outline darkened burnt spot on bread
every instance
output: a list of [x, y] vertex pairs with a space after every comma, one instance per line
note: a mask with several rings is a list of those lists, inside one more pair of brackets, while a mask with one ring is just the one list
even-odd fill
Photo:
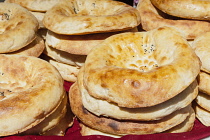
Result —
[[142, 84], [138, 81], [132, 81], [131, 83], [132, 87], [137, 88], [139, 88], [141, 85]]
[[43, 110], [43, 112], [36, 116], [35, 119], [41, 119], [45, 117], [45, 112]]
[[6, 95], [11, 94], [12, 91], [10, 90], [6, 90], [2, 89], [4, 90], [1, 89], [0, 91], [0, 95], [1, 97], [5, 97]]
[[1, 13], [3, 14], [0, 14], [0, 17], [2, 21], [9, 20], [10, 18], [9, 14], [5, 13]]
[[107, 84], [103, 83], [102, 82], [101, 87], [106, 88], [107, 88]]
[[157, 29], [158, 31], [165, 30], [165, 28], [163, 27], [161, 27]]
[[5, 98], [4, 91], [0, 91], [0, 100], [4, 99]]
[[[175, 43], [175, 45], [185, 47], [183, 48], [188, 48], [189, 46], [185, 43]], [[184, 53], [183, 52], [183, 54], [184, 54]]]
[[[97, 120], [96, 124], [98, 124], [102, 125], [106, 123], [105, 119], [100, 119], [98, 120]], [[93, 115], [93, 114], [92, 113], [92, 115]], [[94, 116], [95, 116], [95, 115], [94, 114]], [[100, 116], [99, 115], [99, 117], [100, 117]]]
[[0, 96], [4, 96], [4, 91], [0, 91]]
[[89, 113], [84, 107], [83, 105], [82, 108], [83, 114], [88, 114]]
[[19, 22], [18, 22], [17, 26], [21, 25], [22, 24], [24, 23], [21, 21]]
[[158, 77], [158, 75], [157, 74], [153, 74], [151, 78], [153, 79], [157, 79]]
[[110, 127], [115, 131], [119, 131], [118, 125], [115, 123], [112, 122], [107, 125]]

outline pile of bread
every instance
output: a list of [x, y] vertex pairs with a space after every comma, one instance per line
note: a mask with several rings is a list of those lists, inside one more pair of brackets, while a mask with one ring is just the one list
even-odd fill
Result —
[[[8, 0], [0, 3], [1, 11], [0, 17], [1, 31], [0, 37], [1, 47], [0, 87], [1, 103], [1, 121], [0, 136], [17, 135], [64, 135], [66, 131], [73, 123], [74, 114], [71, 111], [68, 98], [64, 89], [64, 80], [73, 82], [76, 81], [77, 74], [79, 69], [83, 64], [89, 51], [96, 45], [100, 43], [106, 38], [117, 33], [129, 31], [137, 31], [137, 27], [140, 23], [139, 12], [131, 6], [121, 2], [103, 0], [99, 2], [91, 1], [74, 1], [70, 2], [65, 0], [61, 1], [35, 1], [24, 1]], [[71, 24], [72, 20], [65, 22], [62, 18], [59, 27], [57, 24], [61, 14], [70, 14], [74, 17], [75, 25]], [[106, 3], [114, 8], [110, 12], [116, 12], [114, 16], [107, 12]], [[102, 16], [100, 22], [99, 20], [101, 13], [109, 15], [107, 18]], [[77, 15], [85, 15], [83, 19], [78, 20]], [[52, 27], [48, 27], [53, 25], [61, 31], [56, 31]], [[43, 15], [41, 21], [36, 14]], [[84, 9], [85, 6], [91, 8], [90, 11]], [[124, 18], [131, 19], [124, 23]], [[101, 22], [106, 19], [106, 24]], [[46, 35], [41, 31], [47, 31]], [[65, 25], [71, 26], [64, 28]], [[65, 31], [70, 31], [69, 33], [65, 33]], [[90, 17], [93, 21], [88, 20]], [[42, 59], [46, 58], [47, 62]], [[94, 19], [92, 15], [96, 15]], [[86, 24], [83, 20], [87, 20]], [[71, 31], [69, 27], [73, 27]], [[68, 12], [64, 13], [66, 9]], [[103, 9], [101, 5], [105, 7]]]
[[64, 135], [67, 128], [71, 126], [73, 122], [73, 115], [70, 108], [68, 103], [68, 99], [63, 85], [63, 80], [60, 74], [57, 69], [47, 62], [36, 57], [20, 55], [13, 55], [1, 54], [0, 57], [0, 99], [0, 136], [17, 135], [33, 135]]
[[209, 104], [210, 100], [209, 96], [210, 94], [210, 90], [209, 86], [210, 82], [209, 73], [210, 73], [209, 62], [210, 57], [209, 56], [210, 48], [209, 44], [210, 30], [210, 21], [209, 23], [210, 17], [209, 13], [210, 3], [207, 1], [184, 1], [178, 0], [174, 1], [172, 0], [168, 1], [158, 0], [160, 1], [154, 0], [139, 0], [137, 8], [140, 13], [141, 21], [141, 26], [144, 30], [148, 31], [162, 26], [171, 26], [176, 28], [189, 42], [191, 46], [194, 50], [196, 54], [199, 58], [202, 64], [200, 72], [197, 78], [198, 83], [199, 87], [199, 93], [194, 102], [193, 101], [193, 105], [196, 115], [196, 116], [201, 123], [207, 126], [210, 126], [210, 119], [209, 121], [210, 113], [210, 108]]
[[[39, 25], [37, 19], [26, 9], [16, 4], [11, 4], [9, 5], [1, 2], [0, 5], [1, 9], [0, 10], [2, 14], [0, 15], [1, 21], [1, 29], [0, 34], [1, 32], [0, 40], [1, 42], [0, 53], [11, 54], [19, 54], [31, 56], [39, 57], [40, 55], [43, 51], [45, 46], [44, 43], [43, 39], [39, 36], [38, 37], [37, 32]], [[7, 10], [10, 9], [9, 11]]]
[[[41, 1], [33, 0], [27, 1], [8, 0], [0, 3], [0, 38], [0, 105], [0, 136], [17, 135], [65, 135], [66, 129], [72, 126], [74, 117], [80, 122], [81, 130], [81, 135], [105, 135], [113, 137], [120, 137], [131, 134], [176, 133], [186, 132], [192, 130], [196, 117], [206, 126], [210, 126], [210, 109], [208, 105], [210, 101], [210, 90], [208, 86], [210, 70], [208, 63], [210, 50], [208, 50], [210, 31], [209, 16], [205, 10], [191, 15], [185, 14], [192, 3], [182, 2], [184, 1], [139, 0], [138, 5], [133, 7], [122, 2], [111, 0], [45, 0]], [[74, 83], [66, 93], [63, 85], [65, 81]], [[209, 5], [207, 1], [200, 1], [192, 6], [198, 6]]]
[[147, 32], [125, 33], [114, 35], [108, 38], [102, 43], [96, 47], [89, 53], [83, 66], [79, 73], [77, 82], [71, 88], [69, 92], [70, 103], [73, 112], [81, 121], [84, 126], [104, 133], [109, 135], [120, 136], [131, 134], [148, 134], [166, 132], [185, 132], [191, 130], [194, 124], [195, 118], [195, 113], [191, 106], [192, 101], [198, 96], [198, 86], [196, 78], [200, 71], [200, 61], [194, 51], [190, 46], [186, 39], [182, 37], [180, 33], [171, 27], [161, 27]]
[[1, 43], [0, 52], [0, 113], [0, 137], [12, 135], [58, 135], [63, 136], [68, 128], [73, 125], [73, 121], [74, 115], [71, 111], [67, 94], [64, 88], [64, 80], [57, 69], [49, 63], [42, 59], [38, 58], [43, 52], [45, 48], [44, 39], [38, 35], [39, 24], [37, 18], [25, 8], [15, 3], [6, 3], [0, 2], [0, 45]]
[[195, 51], [197, 55], [200, 59], [202, 63], [201, 71], [200, 72], [197, 79], [199, 84], [199, 93], [197, 97], [196, 98], [194, 105], [194, 110], [195, 108], [197, 118], [201, 121], [201, 123], [205, 125], [206, 126], [210, 126], [210, 103], [210, 85], [209, 87], [210, 81], [210, 68], [209, 64], [210, 56], [209, 57], [210, 52], [210, 48], [209, 44], [210, 42], [209, 40], [210, 36], [210, 32], [207, 32], [197, 37], [194, 41], [192, 45], [192, 46]]

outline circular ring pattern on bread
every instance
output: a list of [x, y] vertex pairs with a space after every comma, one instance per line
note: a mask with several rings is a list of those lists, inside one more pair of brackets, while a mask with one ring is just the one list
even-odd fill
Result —
[[71, 35], [76, 34], [83, 34], [103, 32], [108, 32], [113, 31], [124, 30], [136, 27], [140, 24], [140, 16], [138, 10], [131, 6], [122, 2], [111, 0], [102, 0], [98, 1], [94, 0], [68, 0], [60, 2], [47, 11], [44, 17], [43, 22], [44, 26], [50, 30], [56, 33], [61, 34]]
[[188, 43], [187, 40], [182, 37], [178, 31], [171, 27], [161, 27], [147, 32], [123, 33], [111, 36], [102, 43], [93, 49], [88, 55], [85, 62], [84, 79], [84, 84], [90, 95], [96, 98], [103, 99], [117, 104], [118, 106], [131, 108], [142, 107], [147, 107], [159, 104], [177, 95], [192, 83], [195, 79], [200, 71], [200, 61], [194, 51]]
[[210, 20], [210, 1], [208, 0], [151, 0], [151, 1], [157, 8], [166, 13], [170, 15], [172, 15], [178, 17], [189, 19], [206, 20]]
[[57, 69], [47, 62], [38, 58], [34, 57], [17, 55], [7, 55], [1, 54], [0, 57], [0, 93], [0, 136], [10, 135], [19, 133], [31, 128], [39, 123], [47, 117], [57, 109], [61, 102], [64, 97], [64, 90], [63, 84], [64, 82], [60, 74]]
[[150, 0], [140, 0], [137, 6], [137, 10], [139, 11], [141, 16], [141, 25], [143, 29], [147, 31], [150, 30], [163, 26], [171, 26], [176, 28], [183, 34], [186, 39], [193, 39], [199, 35], [204, 33], [208, 31], [210, 31], [210, 23], [207, 21], [194, 20], [178, 19], [168, 18], [168, 15], [165, 14], [159, 10], [156, 9], [153, 5]]
[[15, 51], [20, 49], [32, 42], [35, 38], [36, 36], [36, 32], [38, 29], [39, 24], [35, 16], [34, 16], [26, 9], [17, 4], [11, 3], [0, 3], [0, 45], [1, 43], [0, 49], [0, 53], [5, 53]]

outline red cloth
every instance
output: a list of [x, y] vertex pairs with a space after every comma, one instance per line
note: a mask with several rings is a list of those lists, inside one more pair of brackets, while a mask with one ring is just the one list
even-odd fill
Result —
[[[207, 127], [203, 125], [197, 120], [196, 120], [193, 128], [192, 131], [188, 132], [180, 133], [162, 133], [158, 134], [140, 135], [130, 135], [124, 136], [119, 140], [199, 140], [206, 137], [210, 136], [210, 127]], [[106, 140], [119, 139], [117, 138], [113, 138], [106, 136], [94, 135], [96, 136], [81, 136], [80, 131], [79, 122], [76, 120], [75, 119], [73, 126], [69, 128], [68, 129], [65, 135], [66, 136], [36, 136], [32, 135], [22, 136], [8, 136], [1, 139], [4, 140], [94, 140], [98, 139], [102, 140]], [[65, 81], [64, 86], [67, 92], [69, 89], [72, 84], [73, 83], [66, 82]]]

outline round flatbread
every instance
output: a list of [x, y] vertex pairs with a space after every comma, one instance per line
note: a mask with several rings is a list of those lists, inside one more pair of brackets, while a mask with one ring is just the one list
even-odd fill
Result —
[[101, 131], [105, 133], [117, 135], [136, 134], [146, 134], [159, 133], [167, 130], [181, 123], [189, 116], [190, 112], [190, 105], [187, 107], [177, 111], [167, 116], [160, 120], [154, 121], [132, 121], [126, 120], [128, 121], [122, 120], [124, 121], [105, 117], [99, 117], [91, 113], [87, 110], [83, 106], [81, 97], [77, 83], [76, 83], [71, 86], [69, 93], [70, 105], [73, 113], [86, 125], [94, 129]]
[[133, 7], [125, 3], [113, 0], [102, 0], [98, 1], [94, 0], [66, 0], [62, 1], [54, 6], [46, 12], [43, 21], [44, 26], [48, 29], [56, 33], [60, 34], [71, 35], [75, 35], [95, 33], [104, 32], [110, 32], [124, 30], [134, 28], [140, 24], [140, 16], [138, 11]]
[[36, 35], [36, 31], [38, 30], [39, 24], [35, 16], [33, 15], [26, 9], [17, 4], [11, 3], [2, 3], [1, 1], [0, 6], [0, 45], [1, 43], [0, 49], [0, 53], [6, 53], [15, 51], [20, 49], [24, 47], [30, 43], [35, 39]]
[[85, 67], [84, 74], [84, 85], [91, 96], [117, 104], [118, 106], [132, 108], [153, 106], [164, 102], [172, 98], [177, 95], [189, 86], [196, 78], [200, 71], [201, 64], [199, 59], [185, 38], [183, 38], [177, 30], [171, 27], [164, 26], [147, 32], [125, 33], [114, 35], [108, 38], [102, 43], [93, 49], [87, 56], [84, 66]]

